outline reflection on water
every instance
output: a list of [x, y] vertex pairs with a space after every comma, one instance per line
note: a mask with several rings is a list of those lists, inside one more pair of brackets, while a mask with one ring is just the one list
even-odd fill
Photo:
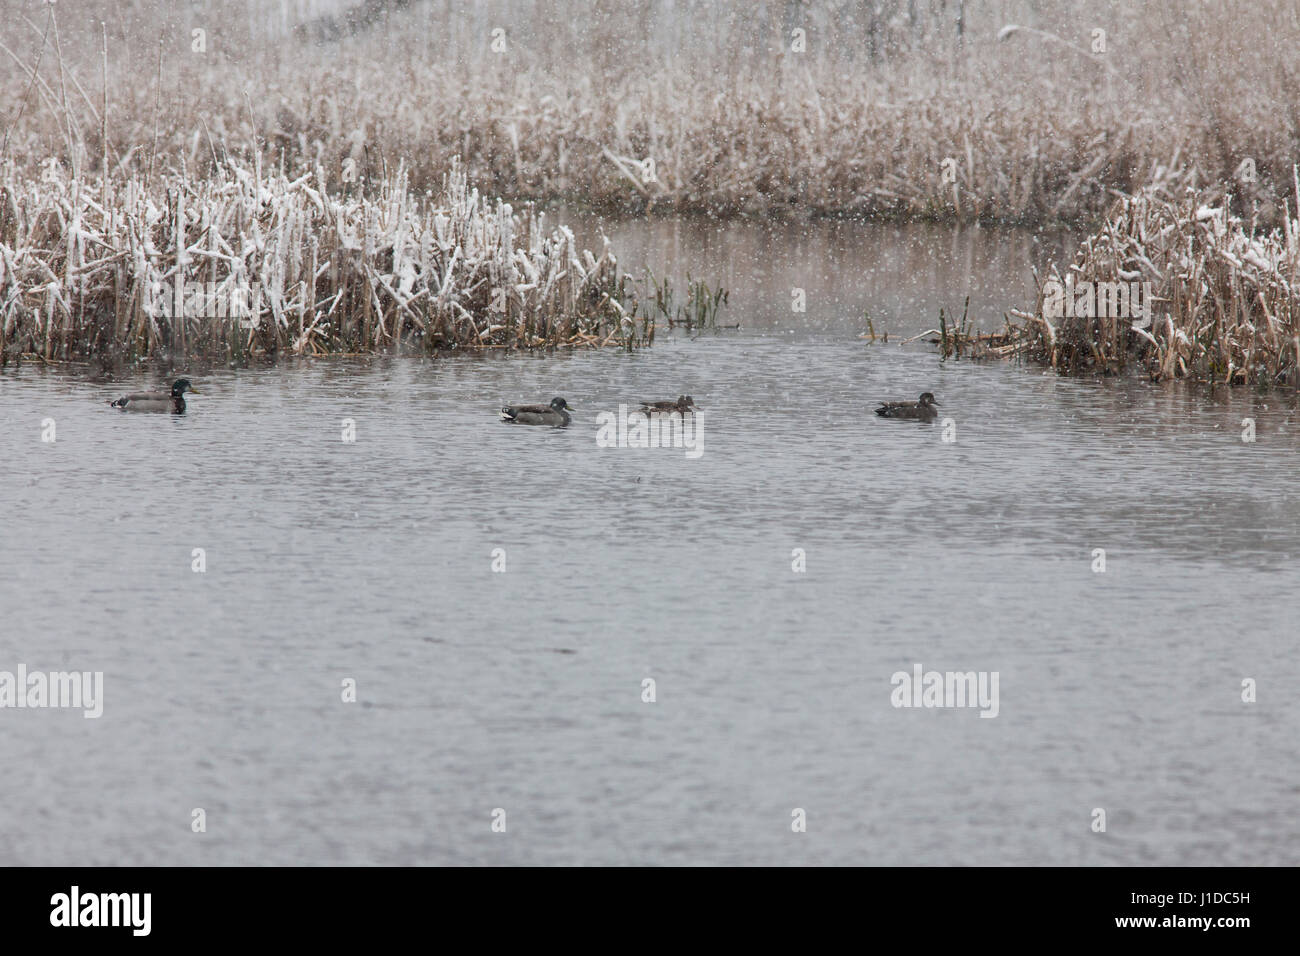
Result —
[[[625, 269], [639, 275], [646, 265], [658, 275], [671, 274], [680, 289], [686, 274], [730, 290], [730, 306], [719, 319], [722, 324], [742, 323], [745, 328], [797, 336], [825, 332], [857, 334], [866, 330], [865, 312], [876, 332], [898, 338], [938, 327], [939, 309], [959, 319], [969, 294], [971, 322], [986, 330], [1002, 329], [1006, 308], [1026, 308], [1034, 299], [1033, 269], [1041, 272], [1054, 261], [1065, 265], [1074, 251], [1067, 233], [921, 224], [882, 225], [852, 221], [815, 221], [808, 223], [746, 221], [721, 223], [678, 218], [637, 221], [578, 217], [562, 208], [547, 212], [547, 222], [576, 222], [575, 235], [585, 248], [600, 249], [601, 235], [608, 236]], [[806, 312], [793, 312], [795, 289], [804, 289]]]
[[[0, 496], [6, 521], [0, 552], [0, 668], [103, 670], [104, 717], [48, 710], [1, 710], [0, 759], [24, 772], [0, 777], [0, 863], [822, 863], [1295, 864], [1300, 665], [1291, 651], [1300, 511], [1300, 414], [1293, 399], [1115, 381], [1077, 382], [1006, 364], [939, 363], [930, 346], [866, 345], [852, 320], [813, 316], [814, 302], [875, 300], [900, 334], [924, 327], [908, 316], [967, 293], [966, 276], [933, 258], [928, 280], [886, 279], [911, 253], [874, 252], [874, 273], [852, 265], [863, 253], [827, 240], [814, 247], [826, 270], [806, 281], [813, 329], [788, 336], [789, 256], [761, 285], [732, 270], [744, 330], [691, 340], [665, 335], [647, 352], [295, 362], [268, 369], [203, 371], [185, 417], [122, 416], [102, 401], [163, 374], [105, 383], [74, 371], [0, 374]], [[705, 454], [597, 447], [595, 417], [625, 402], [691, 393], [706, 416]], [[1000, 673], [1000, 715], [891, 707], [891, 676], [914, 666]], [[580, 410], [566, 431], [497, 422], [500, 403], [545, 401], [562, 394]], [[880, 398], [913, 398], [928, 388], [956, 428], [878, 419], [869, 409]], [[1019, 283], [1016, 261], [978, 264], [992, 301], [992, 273]], [[1108, 833], [1089, 832], [1092, 808], [1108, 810]], [[207, 810], [208, 833], [190, 833], [192, 808]], [[1259, 681], [1259, 702], [1241, 703], [1242, 679]], [[808, 833], [789, 832], [794, 807], [807, 810]], [[508, 810], [507, 834], [490, 832], [495, 807]], [[340, 702], [343, 679], [356, 679], [358, 704]], [[1257, 442], [1240, 441], [1244, 417], [1257, 419]], [[57, 442], [39, 441], [44, 418], [57, 421]], [[356, 443], [341, 442], [341, 419], [356, 420]], [[206, 573], [191, 571], [193, 548], [205, 549]], [[1092, 572], [1095, 548], [1106, 549], [1106, 573]], [[644, 679], [656, 681], [656, 702], [641, 702]]]

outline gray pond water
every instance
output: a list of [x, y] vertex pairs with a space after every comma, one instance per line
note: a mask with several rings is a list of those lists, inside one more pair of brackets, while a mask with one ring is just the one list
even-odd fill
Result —
[[[1300, 669], [1294, 649], [1300, 532], [1300, 414], [1293, 399], [1116, 381], [1078, 382], [1007, 364], [939, 363], [931, 345], [897, 345], [969, 293], [986, 327], [1023, 296], [1043, 246], [1024, 234], [820, 225], [782, 230], [661, 223], [606, 226], [628, 254], [671, 269], [694, 257], [734, 290], [730, 315], [743, 329], [694, 339], [664, 335], [646, 352], [302, 362], [251, 370], [186, 369], [202, 391], [183, 417], [120, 415], [103, 401], [167, 377], [159, 368], [112, 380], [83, 369], [0, 372], [0, 670], [103, 672], [102, 717], [72, 709], [0, 708], [0, 864], [1300, 864]], [[599, 447], [596, 417], [626, 401], [691, 393], [702, 408], [703, 451]], [[925, 670], [998, 674], [996, 718], [977, 708], [896, 707], [894, 674]], [[580, 409], [567, 431], [499, 424], [497, 406], [562, 395]], [[935, 392], [947, 425], [883, 421], [869, 412], [875, 399], [913, 397]], [[892, 339], [872, 345], [858, 337], [864, 307]], [[793, 286], [807, 289], [808, 313], [789, 312]], [[1256, 420], [1256, 442], [1242, 442], [1242, 419]], [[342, 419], [355, 420], [355, 443], [342, 441]], [[1257, 681], [1256, 702], [1242, 702], [1244, 680]]]

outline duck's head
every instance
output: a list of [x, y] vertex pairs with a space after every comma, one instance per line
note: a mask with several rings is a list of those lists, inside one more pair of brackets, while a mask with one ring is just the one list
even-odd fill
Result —
[[574, 410], [574, 407], [568, 404], [564, 398], [560, 397], [554, 397], [550, 404], [550, 407], [558, 411], [565, 410]]
[[940, 404], [935, 401], [933, 394], [929, 392], [926, 392], [921, 394], [919, 401], [922, 406], [937, 406]]
[[697, 407], [694, 402], [692, 397], [688, 395], [679, 396], [678, 402], [678, 406], [684, 409], [688, 408], [693, 409]]
[[187, 379], [179, 379], [174, 382], [171, 389], [171, 394], [173, 398], [180, 398], [188, 391], [194, 394], [200, 394], [197, 389], [192, 386], [191, 382]]

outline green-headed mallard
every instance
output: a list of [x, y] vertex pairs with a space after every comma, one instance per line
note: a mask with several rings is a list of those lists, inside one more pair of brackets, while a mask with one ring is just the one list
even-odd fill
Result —
[[545, 425], [557, 427], [567, 426], [572, 419], [566, 410], [575, 410], [561, 397], [556, 397], [547, 405], [519, 405], [502, 407], [500, 413], [503, 421], [531, 425]]
[[682, 395], [675, 401], [644, 401], [640, 403], [643, 411], [668, 413], [679, 412], [684, 414], [689, 411], [694, 411], [697, 407], [690, 396]]
[[877, 415], [888, 418], [928, 421], [933, 421], [937, 416], [935, 409], [939, 404], [935, 400], [933, 394], [925, 391], [916, 402], [907, 401], [881, 402], [880, 407], [875, 410]]
[[186, 409], [186, 403], [183, 396], [186, 391], [196, 394], [200, 394], [188, 379], [179, 379], [173, 383], [170, 393], [162, 391], [134, 393], [123, 396], [109, 404], [114, 407], [133, 412], [183, 413]]

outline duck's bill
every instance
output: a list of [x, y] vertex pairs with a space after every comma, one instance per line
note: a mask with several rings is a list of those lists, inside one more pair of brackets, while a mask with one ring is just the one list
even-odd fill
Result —
[[192, 394], [202, 394], [198, 389], [192, 386], [187, 390]]

